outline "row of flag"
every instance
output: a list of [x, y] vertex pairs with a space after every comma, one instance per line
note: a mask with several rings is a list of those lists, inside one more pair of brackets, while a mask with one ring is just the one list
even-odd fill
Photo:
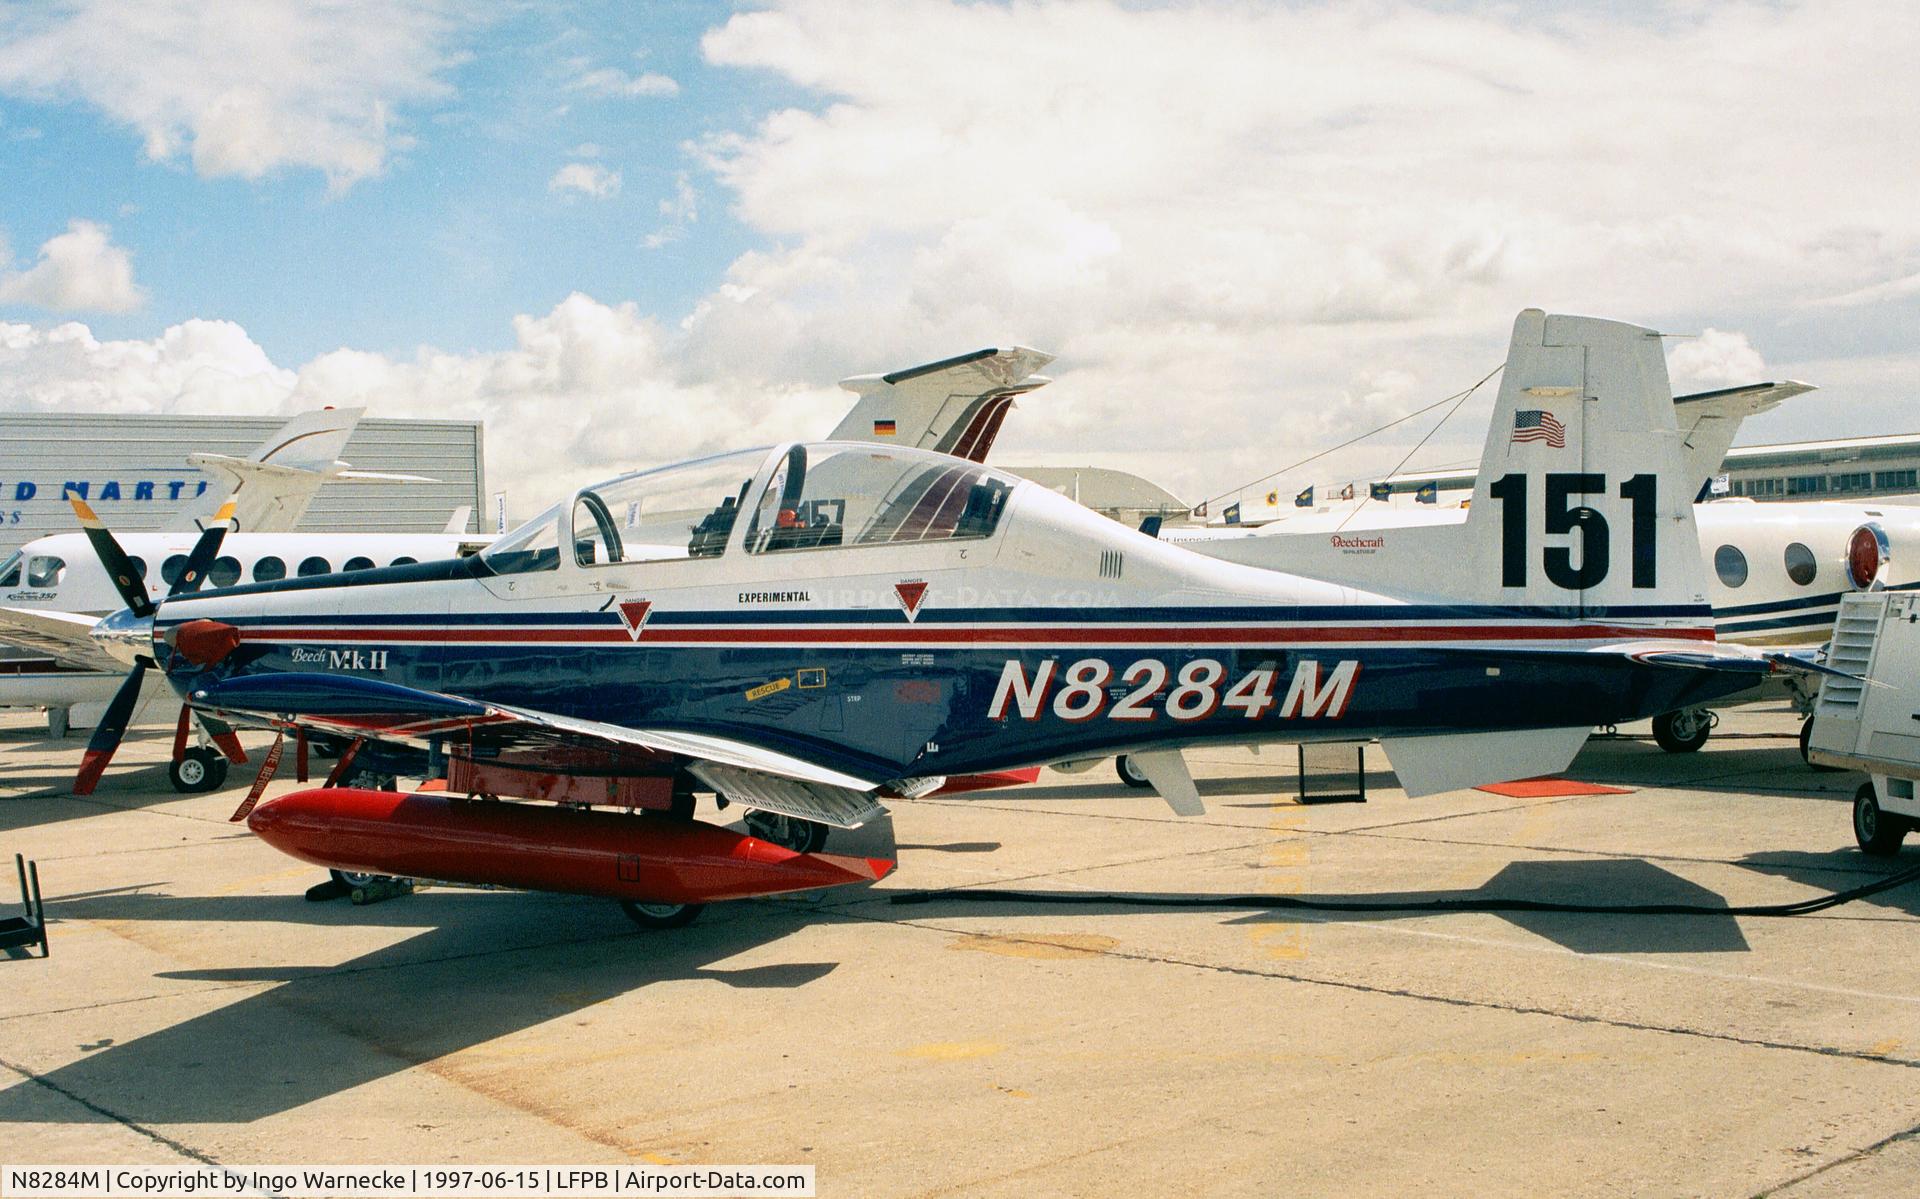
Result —
[[[1414, 491], [1415, 502], [1437, 504], [1437, 483], [1429, 480]], [[1368, 487], [1369, 499], [1384, 502], [1390, 498], [1392, 487], [1387, 482], [1373, 482]], [[1302, 508], [1313, 507], [1315, 488], [1309, 485], [1294, 496], [1294, 506]], [[1237, 502], [1223, 509], [1222, 516], [1228, 525], [1240, 524], [1241, 505]], [[1341, 487], [1336, 498], [1342, 500], [1352, 500], [1356, 494], [1354, 485], [1350, 483]], [[1279, 503], [1279, 491], [1268, 491], [1265, 497], [1266, 507], [1277, 507]], [[1204, 519], [1208, 516], [1208, 504], [1204, 502], [1192, 511], [1195, 518]]]

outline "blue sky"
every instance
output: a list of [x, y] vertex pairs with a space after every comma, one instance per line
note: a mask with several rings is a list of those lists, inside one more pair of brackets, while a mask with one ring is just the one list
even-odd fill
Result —
[[[115, 243], [131, 248], [151, 303], [136, 313], [95, 317], [88, 322], [101, 337], [139, 336], [195, 316], [239, 321], [276, 361], [299, 362], [341, 346], [405, 355], [422, 343], [460, 352], [510, 343], [513, 314], [548, 309], [573, 291], [638, 302], [650, 311], [683, 314], [755, 237], [711, 202], [677, 240], [643, 251], [642, 238], [670, 223], [658, 210], [697, 165], [686, 147], [709, 134], [740, 127], [799, 93], [764, 71], [707, 69], [700, 63], [699, 36], [729, 13], [722, 4], [656, 3], [639, 8], [604, 4], [527, 7], [449, 39], [466, 59], [442, 73], [452, 92], [400, 114], [413, 146], [396, 153], [384, 173], [338, 193], [315, 171], [283, 167], [258, 180], [198, 177], [188, 163], [146, 159], [139, 134], [79, 99], [50, 103], [0, 98], [0, 135], [33, 129], [39, 136], [0, 141], [1, 223], [18, 256], [82, 217], [111, 226]], [[672, 96], [609, 96], [567, 87], [582, 74], [579, 58], [592, 68], [664, 74], [680, 86]], [[548, 189], [549, 178], [569, 161], [591, 161], [621, 175], [619, 192], [602, 200]], [[0, 319], [33, 320], [45, 314], [19, 304], [0, 306]], [[573, 153], [581, 146], [598, 147], [593, 159]]]
[[[1009, 0], [1005, 3], [525, 4], [474, 8], [439, 0], [67, 0], [0, 6], [0, 408], [255, 412], [362, 403], [380, 415], [486, 420], [491, 476], [521, 494], [653, 462], [826, 430], [846, 403], [834, 380], [1017, 341], [1060, 356], [1002, 437], [1009, 460], [1131, 468], [1186, 496], [1209, 495], [1449, 395], [1499, 362], [1514, 312], [1529, 305], [1626, 319], [1690, 337], [1669, 343], [1677, 390], [1800, 376], [1823, 390], [1750, 424], [1742, 442], [1913, 430], [1920, 369], [1920, 180], [1910, 146], [1920, 99], [1920, 10], [1859, 1], [1552, 6], [1387, 0], [1319, 4]], [[1392, 467], [1426, 430], [1419, 420], [1316, 469], [1355, 479]], [[1482, 416], [1464, 408], [1413, 465], [1472, 457]]]

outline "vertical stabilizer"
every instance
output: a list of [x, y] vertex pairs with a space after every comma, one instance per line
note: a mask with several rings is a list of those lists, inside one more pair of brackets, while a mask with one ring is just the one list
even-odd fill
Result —
[[874, 441], [933, 450], [983, 462], [1015, 398], [1051, 381], [1036, 372], [1054, 359], [1052, 355], [1019, 346], [1005, 349], [991, 348], [882, 375], [861, 375], [842, 380], [840, 385], [861, 397], [829, 436], [830, 440]]
[[1528, 310], [1517, 317], [1468, 517], [1460, 530], [1465, 543], [1457, 561], [1471, 566], [1460, 587], [1478, 600], [1534, 607], [1572, 608], [1580, 616], [1655, 614], [1648, 609], [1698, 608], [1697, 620], [1706, 621], [1707, 591], [1690, 505], [1699, 484], [1682, 448], [1661, 340], [1653, 330], [1618, 322]]
[[269, 437], [246, 460], [209, 452], [189, 454], [187, 461], [211, 475], [218, 485], [209, 488], [199, 504], [184, 515], [189, 524], [204, 521], [226, 498], [234, 500], [236, 528], [249, 532], [281, 532], [293, 530], [320, 488], [328, 479], [353, 475], [339, 458], [365, 410], [364, 407], [321, 409], [296, 415]]
[[1705, 578], [1690, 503], [1701, 481], [1683, 446], [1658, 333], [1635, 325], [1528, 309], [1517, 316], [1470, 507], [1461, 523], [1338, 529], [1330, 533], [1274, 534], [1189, 542], [1189, 548], [1217, 557], [1394, 594], [1415, 594], [1439, 603], [1551, 610], [1559, 615], [1632, 622], [1652, 635], [1711, 626]]

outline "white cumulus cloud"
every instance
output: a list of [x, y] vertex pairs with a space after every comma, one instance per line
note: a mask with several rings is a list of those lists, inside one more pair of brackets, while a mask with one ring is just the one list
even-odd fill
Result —
[[381, 171], [392, 152], [408, 145], [395, 109], [451, 94], [439, 74], [456, 59], [448, 43], [463, 18], [456, 7], [436, 0], [251, 0], [241, 5], [191, 0], [148, 0], [132, 5], [103, 0], [80, 0], [66, 5], [22, 5], [0, 15], [0, 92], [37, 100], [81, 100], [139, 133], [149, 158], [170, 161], [185, 154], [202, 176], [235, 175], [252, 179], [286, 166], [318, 169], [337, 190]]
[[615, 68], [598, 68], [584, 71], [569, 84], [569, 88], [603, 96], [624, 97], [675, 97], [681, 91], [678, 82], [669, 76], [655, 72], [644, 72], [634, 75]]
[[76, 218], [65, 232], [50, 239], [40, 247], [37, 263], [19, 272], [5, 269], [4, 255], [0, 255], [0, 304], [22, 304], [56, 311], [122, 313], [140, 309], [147, 297], [134, 282], [130, 251], [112, 244], [108, 227]]
[[675, 348], [677, 335], [628, 304], [608, 305], [576, 293], [545, 314], [515, 317], [512, 348], [467, 355], [424, 348], [408, 359], [349, 349], [331, 352], [296, 367], [276, 365], [239, 325], [224, 321], [188, 320], [151, 339], [100, 341], [79, 322], [46, 329], [0, 322], [0, 410], [261, 413], [301, 411], [325, 405], [367, 405], [376, 416], [478, 419], [486, 422], [489, 484], [511, 491], [515, 513], [524, 517], [577, 485], [635, 468], [728, 449], [825, 434], [852, 399], [826, 379], [804, 387], [749, 374], [689, 376]]
[[1676, 340], [1667, 356], [1670, 377], [1676, 393], [1765, 381], [1766, 363], [1744, 333], [1707, 328], [1697, 336]]
[[[828, 363], [890, 363], [1013, 338], [1060, 353], [1059, 382], [1027, 401], [1005, 433], [1008, 455], [1125, 464], [1185, 493], [1256, 474], [1462, 388], [1499, 362], [1513, 313], [1530, 305], [1690, 330], [1783, 313], [1920, 259], [1920, 177], [1911, 170], [1906, 114], [1920, 109], [1920, 12], [1867, 3], [1697, 4], [1667, 10], [1575, 9], [1536, 21], [1509, 9], [1409, 4], [1266, 6], [1198, 3], [1167, 11], [1113, 3], [927, 4], [873, 8], [795, 0], [735, 15], [702, 41], [708, 60], [809, 89], [816, 99], [701, 143], [702, 160], [769, 248], [742, 256], [689, 322], [688, 353], [696, 364], [755, 359], [780, 378], [822, 378]], [[1477, 452], [1488, 394], [1452, 419], [1421, 457]], [[1413, 379], [1382, 394], [1353, 388], [1355, 374], [1390, 370]], [[1795, 62], [1794, 88], [1757, 86], [1767, 63]], [[1379, 452], [1386, 468], [1427, 428], [1423, 418]]]
[[573, 162], [562, 166], [549, 181], [548, 189], [555, 192], [571, 192], [599, 199], [608, 198], [618, 193], [622, 183], [620, 174], [595, 163]]

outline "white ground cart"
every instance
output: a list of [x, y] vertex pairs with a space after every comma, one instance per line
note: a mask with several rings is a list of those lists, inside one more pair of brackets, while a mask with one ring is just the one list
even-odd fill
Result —
[[1812, 763], [1866, 771], [1872, 778], [1857, 791], [1853, 811], [1854, 834], [1863, 851], [1880, 855], [1895, 854], [1908, 830], [1920, 829], [1920, 798], [1916, 798], [1916, 781], [1920, 781], [1920, 592], [1877, 591], [1843, 596], [1826, 665], [1869, 681], [1825, 676], [1814, 709], [1807, 754]]

